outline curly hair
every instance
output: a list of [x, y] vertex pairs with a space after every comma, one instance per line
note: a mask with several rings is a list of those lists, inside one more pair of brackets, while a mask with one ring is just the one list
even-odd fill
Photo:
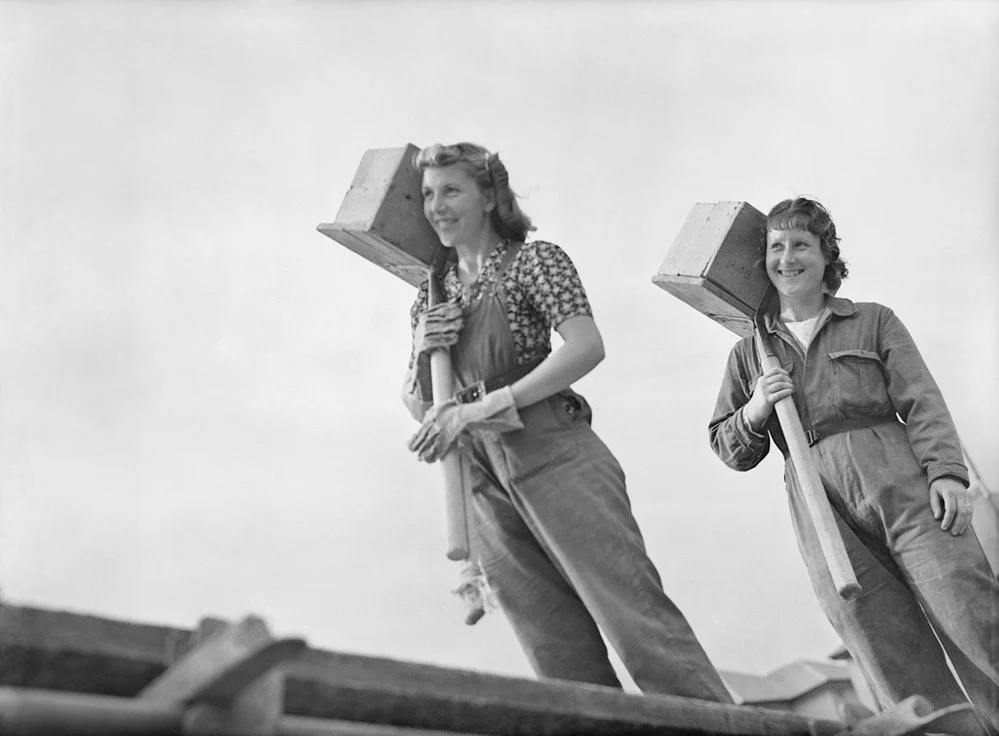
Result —
[[508, 173], [497, 152], [491, 153], [481, 145], [467, 142], [461, 142], [450, 145], [436, 143], [421, 150], [414, 155], [412, 161], [413, 166], [421, 172], [427, 168], [460, 164], [473, 179], [484, 194], [493, 193], [496, 205], [489, 215], [494, 230], [503, 238], [523, 242], [529, 232], [535, 229], [530, 219], [520, 208], [516, 195], [510, 187]]
[[829, 211], [819, 201], [803, 197], [799, 197], [792, 199], [785, 199], [774, 206], [766, 216], [766, 222], [760, 249], [760, 265], [765, 271], [766, 235], [770, 230], [802, 230], [810, 232], [819, 238], [822, 253], [828, 260], [823, 276], [823, 283], [830, 292], [835, 293], [848, 275], [847, 263], [840, 256], [839, 238]]

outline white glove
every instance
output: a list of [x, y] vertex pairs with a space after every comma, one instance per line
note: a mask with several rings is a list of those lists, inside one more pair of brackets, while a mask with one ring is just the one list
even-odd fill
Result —
[[413, 353], [418, 359], [423, 353], [437, 349], [450, 347], [457, 342], [463, 324], [462, 309], [452, 302], [445, 302], [425, 310], [419, 315], [416, 327], [413, 334]]
[[523, 425], [517, 411], [511, 389], [506, 387], [485, 394], [481, 400], [472, 403], [462, 404], [453, 399], [430, 409], [425, 416], [422, 425], [409, 441], [409, 449], [417, 453], [420, 459], [427, 462], [434, 462], [449, 453], [463, 431], [485, 431], [499, 433], [521, 429]]

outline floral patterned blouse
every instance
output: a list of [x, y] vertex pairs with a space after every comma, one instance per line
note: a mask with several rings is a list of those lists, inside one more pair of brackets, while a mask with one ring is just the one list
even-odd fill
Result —
[[[592, 316], [592, 311], [582, 283], [570, 258], [558, 245], [544, 241], [533, 241], [522, 246], [503, 275], [503, 288], [508, 320], [514, 344], [517, 365], [543, 358], [551, 352], [551, 330], [569, 318], [582, 315]], [[458, 277], [456, 264], [451, 264], [444, 273], [443, 284], [446, 298], [455, 301], [467, 313], [483, 287], [496, 281], [497, 269], [511, 244], [504, 241], [491, 253], [473, 285], [465, 286]], [[414, 330], [419, 314], [426, 309], [428, 297], [428, 283], [423, 281], [410, 311], [411, 325]]]

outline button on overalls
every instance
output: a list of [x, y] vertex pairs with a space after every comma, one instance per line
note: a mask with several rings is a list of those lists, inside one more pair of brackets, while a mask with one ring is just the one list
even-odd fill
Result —
[[[731, 703], [730, 695], [681, 612], [664, 593], [659, 575], [647, 555], [641, 533], [632, 514], [621, 466], [590, 427], [591, 411], [583, 398], [570, 389], [519, 410], [524, 428], [504, 434], [476, 433], [463, 437], [463, 453], [472, 460], [471, 526], [473, 552], [537, 675], [620, 688], [598, 628], [602, 629], [640, 690]], [[499, 265], [496, 276], [469, 309], [458, 343], [451, 349], [455, 374], [462, 385], [492, 380], [516, 370], [514, 346], [502, 290], [503, 275], [521, 245], [513, 244]]]

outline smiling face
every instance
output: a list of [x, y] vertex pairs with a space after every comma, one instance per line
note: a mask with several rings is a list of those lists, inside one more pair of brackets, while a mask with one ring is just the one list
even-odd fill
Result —
[[792, 299], [813, 299], [821, 296], [823, 289], [823, 278], [828, 260], [823, 253], [819, 237], [809, 231], [793, 229], [795, 230], [768, 230], [765, 263], [768, 276], [781, 296]]
[[493, 201], [483, 193], [472, 176], [459, 163], [441, 167], [429, 167], [424, 170], [422, 180], [423, 209], [425, 215], [445, 247], [453, 247], [460, 244], [469, 244], [489, 233], [491, 226], [489, 214], [493, 208]]

